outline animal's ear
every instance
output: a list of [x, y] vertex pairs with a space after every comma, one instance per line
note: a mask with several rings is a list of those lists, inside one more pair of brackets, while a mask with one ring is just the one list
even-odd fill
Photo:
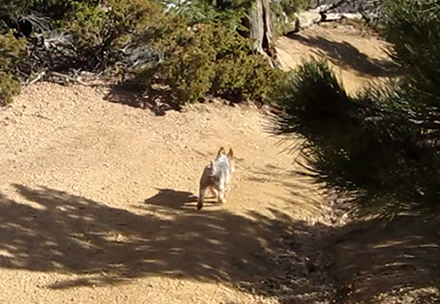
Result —
[[230, 148], [228, 153], [227, 156], [229, 159], [232, 159], [234, 156], [232, 148]]
[[216, 159], [217, 157], [217, 159], [223, 155], [227, 154], [226, 153], [226, 149], [225, 151], [224, 147], [221, 147], [218, 152], [217, 155]]

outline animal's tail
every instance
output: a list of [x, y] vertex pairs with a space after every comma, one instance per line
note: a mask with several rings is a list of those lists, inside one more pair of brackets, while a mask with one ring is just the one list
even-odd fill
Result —
[[211, 160], [210, 165], [210, 175], [211, 177], [215, 175], [215, 161], [213, 160]]

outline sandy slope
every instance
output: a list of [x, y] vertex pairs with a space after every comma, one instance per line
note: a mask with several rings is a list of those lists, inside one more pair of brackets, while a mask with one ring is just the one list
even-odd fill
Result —
[[[1, 110], [0, 217], [0, 257], [1, 303], [60, 303], [73, 301], [77, 303], [228, 303], [260, 303], [260, 297], [231, 287], [229, 283], [255, 282], [273, 267], [269, 252], [290, 218], [303, 218], [311, 214], [310, 207], [293, 205], [286, 183], [291, 183], [292, 156], [280, 152], [277, 139], [268, 137], [262, 130], [262, 116], [257, 110], [247, 107], [227, 107], [219, 105], [196, 106], [181, 113], [170, 111], [165, 116], [157, 117], [147, 110], [111, 103], [105, 100], [106, 90], [99, 92], [83, 87], [65, 87], [44, 83], [29, 88], [19, 96], [12, 106]], [[221, 145], [232, 146], [237, 156], [237, 171], [227, 206], [208, 205], [200, 212], [196, 211], [194, 199], [201, 170]]]
[[[164, 116], [156, 116], [149, 110], [123, 105], [133, 103], [127, 96], [118, 96], [119, 103], [110, 102], [115, 96], [108, 88], [66, 87], [43, 82], [26, 89], [11, 106], [0, 110], [0, 303], [276, 303], [280, 301], [299, 303], [328, 303], [336, 291], [335, 278], [328, 270], [333, 258], [328, 242], [333, 232], [324, 201], [310, 181], [298, 176], [292, 163], [295, 155], [283, 152], [283, 145], [263, 131], [264, 115], [258, 110], [248, 106], [232, 107], [215, 104], [186, 107], [183, 112], [169, 111]], [[200, 212], [196, 210], [194, 196], [202, 169], [221, 145], [232, 146], [237, 157], [237, 169], [226, 206], [210, 204]], [[294, 39], [282, 38], [279, 43], [280, 56], [286, 58], [284, 66], [295, 66], [306, 51], [320, 50], [310, 42], [315, 40], [327, 47], [334, 39], [342, 49], [369, 46], [359, 52], [373, 56], [367, 52], [384, 44], [375, 38], [364, 38], [337, 30], [313, 28]], [[341, 64], [342, 76], [353, 87], [382, 75], [360, 74], [351, 66]], [[352, 36], [351, 46], [341, 40]], [[347, 60], [343, 53], [339, 61]]]
[[321, 26], [314, 26], [296, 34], [291, 34], [287, 37], [281, 37], [278, 41], [278, 54], [283, 67], [286, 69], [294, 68], [303, 60], [312, 56], [316, 58], [326, 58], [329, 62], [336, 74], [344, 85], [348, 92], [355, 93], [364, 86], [377, 82], [381, 82], [396, 75], [396, 70], [385, 51], [390, 48], [389, 44], [382, 40], [373, 32], [348, 25], [341, 25], [337, 23], [328, 23]]

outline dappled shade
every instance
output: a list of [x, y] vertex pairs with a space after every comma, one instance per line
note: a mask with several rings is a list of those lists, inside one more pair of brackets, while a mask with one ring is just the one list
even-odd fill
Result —
[[[30, 203], [21, 203], [0, 195], [0, 266], [5, 268], [76, 274], [71, 280], [60, 281], [48, 287], [56, 289], [118, 283], [137, 277], [158, 276], [189, 278], [202, 281], [232, 281], [242, 290], [269, 295], [276, 295], [286, 303], [295, 299], [296, 303], [309, 303], [323, 297], [322, 290], [329, 287], [327, 271], [334, 273], [341, 287], [349, 281], [355, 298], [364, 299], [401, 286], [411, 289], [430, 286], [430, 282], [425, 279], [429, 268], [419, 262], [436, 260], [439, 253], [439, 236], [434, 225], [419, 228], [419, 221], [410, 218], [397, 221], [383, 230], [369, 231], [370, 225], [378, 227], [376, 222], [351, 225], [342, 229], [321, 224], [310, 225], [303, 221], [296, 221], [279, 210], [271, 209], [271, 218], [253, 211], [245, 217], [222, 210], [208, 208], [202, 212], [195, 210], [194, 196], [188, 192], [169, 189], [159, 189], [158, 193], [139, 205], [140, 211], [135, 213], [105, 205], [87, 198], [44, 187], [34, 189], [21, 185], [15, 185], [17, 191]], [[332, 250], [337, 259], [328, 259], [328, 250]], [[335, 299], [343, 293], [342, 288], [334, 294]], [[397, 279], [391, 280], [382, 281], [391, 275]], [[280, 236], [276, 239], [266, 239], [275, 234]], [[327, 289], [325, 296], [332, 295], [331, 289]]]
[[[147, 276], [189, 277], [200, 280], [220, 280], [232, 278], [236, 281], [249, 280], [268, 272], [268, 257], [260, 240], [277, 224], [281, 229], [290, 222], [287, 216], [273, 220], [257, 214], [250, 218], [241, 217], [224, 210], [198, 212], [194, 207], [180, 216], [175, 213], [173, 203], [181, 204], [179, 193], [170, 196], [172, 200], [162, 205], [151, 203], [164, 201], [151, 199], [141, 207], [146, 210], [154, 208], [154, 214], [142, 215], [142, 209], [136, 214], [125, 210], [111, 207], [83, 197], [43, 187], [35, 189], [16, 184], [17, 191], [32, 204], [22, 204], [1, 196], [0, 213], [1, 220], [0, 233], [0, 247], [3, 253], [0, 262], [1, 267], [42, 271], [50, 271], [92, 275], [85, 280], [78, 281], [76, 285], [100, 284], [108, 281], [115, 282], [128, 278]], [[75, 282], [61, 282], [52, 288], [75, 285]]]
[[330, 62], [347, 69], [351, 69], [362, 75], [366, 75], [380, 77], [389, 77], [399, 75], [398, 65], [389, 59], [382, 59], [372, 58], [362, 52], [350, 43], [345, 41], [335, 41], [322, 37], [307, 37], [296, 34], [290, 34], [289, 37], [299, 42], [312, 48], [313, 52], [320, 55], [324, 55]]

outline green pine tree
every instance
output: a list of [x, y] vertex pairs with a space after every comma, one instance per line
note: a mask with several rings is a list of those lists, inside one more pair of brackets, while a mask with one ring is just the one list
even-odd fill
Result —
[[383, 35], [394, 45], [389, 54], [402, 68], [403, 76], [384, 87], [367, 89], [354, 96], [348, 96], [326, 63], [313, 60], [305, 63], [298, 68], [287, 81], [279, 85], [276, 99], [283, 111], [283, 115], [277, 114], [275, 122], [275, 132], [281, 134], [300, 134], [305, 140], [303, 147], [311, 174], [330, 188], [355, 198], [353, 209], [360, 214], [394, 215], [400, 212], [433, 212], [438, 215], [440, 204], [440, 153], [438, 144], [440, 120], [440, 2], [429, 0], [393, 0], [387, 5]]

